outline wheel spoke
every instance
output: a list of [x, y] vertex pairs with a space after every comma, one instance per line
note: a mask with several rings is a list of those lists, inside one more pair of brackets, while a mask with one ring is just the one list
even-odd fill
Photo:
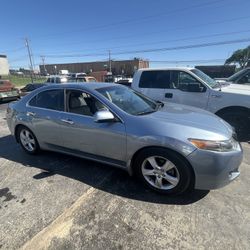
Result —
[[147, 159], [150, 164], [153, 168], [155, 168], [159, 167], [155, 159], [155, 157], [151, 157]]
[[165, 174], [163, 178], [165, 179], [174, 186], [176, 186], [177, 185], [179, 181], [177, 177], [174, 177], [168, 174]]
[[22, 132], [21, 131], [20, 136], [22, 139], [26, 139], [26, 135], [25, 137], [24, 132]]
[[151, 176], [155, 175], [154, 170], [152, 169], [147, 169], [143, 168], [142, 170], [142, 174], [145, 176]]
[[155, 183], [156, 186], [160, 188], [162, 188], [162, 177], [160, 177], [156, 176]]
[[29, 142], [33, 145], [35, 145], [35, 140], [34, 139], [30, 139]]
[[33, 150], [33, 147], [31, 143], [28, 143], [28, 146], [30, 150]]
[[162, 169], [165, 169], [163, 170], [168, 171], [174, 168], [175, 166], [172, 164], [173, 163], [167, 160], [166, 161], [162, 167]]

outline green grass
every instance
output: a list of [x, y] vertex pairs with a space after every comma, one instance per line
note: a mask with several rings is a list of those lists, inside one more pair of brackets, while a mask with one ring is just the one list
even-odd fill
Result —
[[[3, 79], [10, 80], [16, 87], [20, 87], [24, 86], [29, 83], [31, 83], [31, 78], [29, 77], [18, 76], [12, 75], [8, 75], [10, 76], [4, 76]], [[36, 83], [42, 83], [46, 81], [46, 78], [44, 77], [37, 77], [33, 79], [33, 82]]]

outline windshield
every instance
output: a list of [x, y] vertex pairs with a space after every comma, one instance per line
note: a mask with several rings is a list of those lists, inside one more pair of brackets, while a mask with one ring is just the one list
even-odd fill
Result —
[[238, 72], [234, 74], [227, 79], [227, 81], [232, 81], [233, 82], [237, 80], [238, 80], [239, 76], [240, 77], [248, 71], [250, 72], [250, 69], [244, 69], [242, 70], [241, 70]]
[[206, 83], [212, 88], [215, 88], [220, 86], [215, 80], [211, 78], [207, 75], [201, 71], [197, 69], [192, 69], [191, 72], [192, 72], [196, 75]]
[[132, 115], [142, 115], [154, 112], [156, 111], [158, 107], [157, 103], [146, 97], [126, 87], [120, 86], [113, 86], [111, 87], [107, 87], [98, 89], [96, 90], [100, 93], [106, 98], [117, 106], [124, 111]]

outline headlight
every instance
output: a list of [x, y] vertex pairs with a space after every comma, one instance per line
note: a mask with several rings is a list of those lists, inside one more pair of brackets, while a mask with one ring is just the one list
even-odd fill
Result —
[[195, 139], [189, 138], [188, 140], [195, 146], [200, 149], [205, 150], [215, 151], [222, 152], [226, 152], [238, 150], [240, 149], [239, 143], [235, 140], [232, 137], [230, 140], [222, 141], [217, 141], [205, 140]]

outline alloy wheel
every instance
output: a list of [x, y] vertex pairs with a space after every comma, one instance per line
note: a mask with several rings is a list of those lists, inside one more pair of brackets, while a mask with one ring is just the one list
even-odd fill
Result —
[[161, 156], [153, 156], [146, 158], [143, 162], [141, 168], [142, 174], [144, 178], [149, 184], [155, 188], [163, 190], [168, 190], [172, 189], [177, 186], [180, 180], [180, 177], [179, 172], [177, 168], [174, 163], [173, 163], [169, 160]]
[[20, 139], [23, 146], [27, 151], [31, 152], [35, 151], [36, 147], [36, 142], [34, 137], [31, 132], [26, 129], [22, 129], [20, 133]]

